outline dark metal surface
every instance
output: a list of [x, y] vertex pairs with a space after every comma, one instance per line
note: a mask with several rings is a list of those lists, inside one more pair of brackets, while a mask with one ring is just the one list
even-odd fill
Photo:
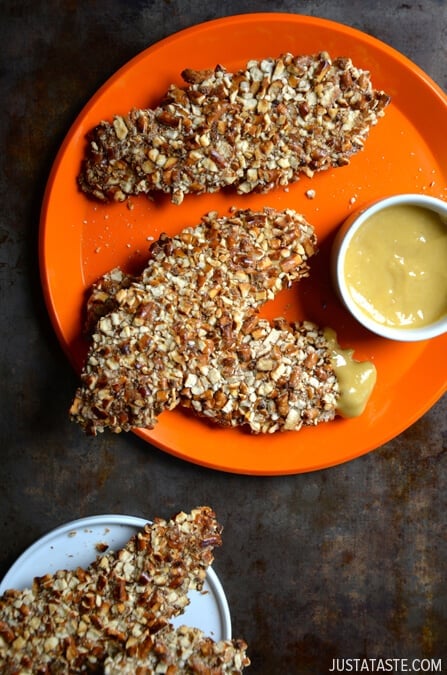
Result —
[[0, 28], [1, 146], [0, 273], [1, 297], [0, 576], [28, 544], [59, 524], [89, 514], [122, 513], [147, 517], [162, 516], [203, 503], [213, 506], [225, 528], [223, 548], [217, 552], [214, 566], [224, 586], [231, 609], [234, 635], [247, 639], [255, 675], [287, 675], [328, 672], [334, 658], [442, 658], [447, 673], [447, 509], [446, 396], [401, 436], [353, 462], [316, 473], [274, 478], [238, 476], [211, 471], [183, 462], [147, 445], [133, 435], [105, 435], [89, 440], [67, 419], [67, 411], [77, 380], [57, 343], [44, 306], [39, 281], [37, 251], [38, 220], [43, 191], [54, 156], [74, 118], [96, 89], [119, 67], [148, 45], [182, 28], [219, 16], [256, 11], [284, 11], [316, 15], [344, 22], [376, 36], [407, 55], [447, 90], [447, 6], [444, 0], [420, 1], [358, 0], [208, 1], [154, 0], [2, 0]]

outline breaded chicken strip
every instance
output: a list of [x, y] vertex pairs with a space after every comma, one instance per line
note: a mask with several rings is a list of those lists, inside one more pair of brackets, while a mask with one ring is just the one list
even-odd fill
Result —
[[193, 589], [202, 589], [207, 569], [213, 560], [213, 549], [221, 544], [221, 527], [210, 507], [199, 507], [188, 514], [181, 512], [170, 520], [157, 519], [134, 536], [122, 550], [103, 554], [86, 569], [64, 570], [35, 579], [31, 588], [22, 591], [9, 590], [0, 599], [0, 672], [4, 675], [35, 673], [102, 673], [105, 658], [124, 651], [142, 655], [152, 647], [154, 635], [166, 626], [173, 617], [182, 613], [189, 602], [188, 592]]
[[315, 172], [348, 164], [351, 156], [362, 150], [370, 130], [383, 115], [390, 98], [386, 93], [374, 89], [368, 72], [355, 66], [349, 58], [331, 58], [326, 51], [315, 55], [296, 56], [287, 53], [275, 58], [249, 61], [244, 69], [233, 73], [218, 65], [214, 70], [195, 71], [187, 68], [182, 74], [185, 81], [185, 87], [171, 86], [159, 106], [154, 109], [134, 109], [125, 116], [115, 116], [112, 122], [102, 121], [88, 135], [88, 143], [78, 180], [81, 190], [101, 201], [123, 201], [130, 195], [167, 192], [175, 204], [181, 204], [185, 195], [213, 192], [232, 185], [239, 194], [268, 191], [277, 186], [285, 186], [299, 179], [301, 174], [312, 176]]
[[[237, 210], [225, 218], [209, 213], [195, 228], [187, 228], [172, 238], [163, 236], [152, 247], [152, 255], [142, 274], [133, 280], [115, 270], [97, 285], [89, 302], [90, 317], [98, 317], [103, 309], [108, 312], [97, 321], [92, 337], [92, 342], [81, 376], [81, 383], [70, 410], [71, 417], [89, 433], [94, 434], [108, 428], [116, 432], [136, 427], [153, 428], [160, 412], [172, 409], [191, 392], [194, 397], [197, 386], [190, 386], [191, 378], [200, 379], [200, 387], [207, 390], [206, 396], [212, 395], [216, 368], [224, 374], [225, 363], [218, 364], [219, 355], [243, 349], [243, 342], [247, 339], [249, 323], [254, 321], [261, 306], [293, 282], [308, 274], [308, 259], [316, 251], [316, 239], [313, 229], [302, 216], [291, 210], [279, 211], [265, 209], [259, 212]], [[260, 430], [257, 421], [252, 430]]]

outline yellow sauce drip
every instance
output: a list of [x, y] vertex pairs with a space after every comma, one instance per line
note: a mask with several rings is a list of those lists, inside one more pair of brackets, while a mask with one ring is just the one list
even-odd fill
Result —
[[441, 318], [447, 311], [447, 226], [435, 212], [415, 205], [394, 205], [374, 214], [369, 218], [354, 236], [347, 250], [345, 265], [346, 280], [351, 297], [364, 313], [380, 324], [393, 327], [410, 328], [424, 326]]
[[367, 361], [360, 362], [353, 359], [353, 349], [341, 349], [337, 341], [336, 333], [331, 328], [325, 328], [324, 334], [330, 348], [332, 364], [339, 384], [340, 394], [337, 403], [337, 413], [344, 418], [357, 417], [363, 413], [375, 385], [377, 376], [375, 365]]

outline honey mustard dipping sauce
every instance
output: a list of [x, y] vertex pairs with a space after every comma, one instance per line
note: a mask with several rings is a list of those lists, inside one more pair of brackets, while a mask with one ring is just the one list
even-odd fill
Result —
[[325, 328], [324, 333], [331, 355], [331, 360], [339, 385], [339, 397], [337, 403], [337, 414], [345, 418], [357, 417], [363, 413], [376, 383], [377, 375], [375, 365], [368, 361], [361, 362], [354, 359], [352, 349], [344, 349], [339, 345], [335, 331], [330, 328]]
[[344, 267], [345, 281], [352, 299], [362, 312], [378, 324], [395, 328], [415, 328], [427, 325], [440, 319], [447, 314], [447, 226], [441, 215], [427, 208], [413, 204], [395, 204], [373, 213], [353, 236], [346, 252]]

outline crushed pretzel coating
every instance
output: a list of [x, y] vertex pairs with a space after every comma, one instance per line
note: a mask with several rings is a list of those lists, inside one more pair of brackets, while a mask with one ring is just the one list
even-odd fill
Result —
[[161, 236], [152, 246], [152, 255], [142, 274], [133, 279], [115, 269], [95, 285], [88, 307], [94, 317], [114, 307], [98, 320], [70, 414], [88, 433], [95, 434], [107, 428], [117, 432], [134, 428], [153, 428], [160, 414], [180, 404], [217, 423], [229, 426], [248, 426], [254, 433], [297, 430], [304, 424], [314, 424], [334, 418], [338, 389], [327, 344], [321, 331], [314, 324], [290, 325], [279, 319], [272, 325], [258, 317], [259, 308], [284, 288], [308, 274], [308, 260], [316, 250], [316, 234], [304, 217], [291, 210], [279, 211], [267, 208], [259, 212], [234, 210], [228, 218], [209, 213], [196, 228], [187, 228], [174, 237]]
[[154, 637], [152, 645], [147, 655], [143, 657], [131, 656], [121, 653], [114, 657], [110, 657], [105, 661], [104, 675], [155, 675], [159, 673], [167, 673], [171, 675], [238, 675], [251, 663], [246, 654], [247, 644], [242, 640], [225, 640], [215, 641], [196, 628], [181, 626], [176, 629], [170, 626], [161, 631]]
[[112, 122], [102, 121], [88, 135], [88, 143], [78, 180], [81, 190], [100, 201], [123, 201], [131, 195], [167, 192], [174, 204], [181, 204], [185, 195], [216, 191], [232, 185], [239, 194], [268, 191], [275, 187], [285, 187], [304, 174], [310, 177], [316, 172], [348, 164], [352, 155], [362, 150], [370, 130], [384, 114], [390, 98], [387, 94], [373, 88], [369, 72], [356, 67], [349, 58], [339, 57], [332, 60], [327, 51], [317, 54], [296, 56], [286, 53], [276, 58], [249, 61], [244, 69], [231, 73], [219, 64], [214, 70], [195, 71], [190, 69], [183, 71], [184, 87], [171, 85], [159, 106], [154, 109], [134, 109], [124, 116], [116, 115]]
[[0, 672], [4, 675], [40, 673], [101, 673], [105, 658], [121, 652], [142, 657], [151, 649], [154, 635], [168, 625], [171, 618], [181, 614], [189, 602], [188, 592], [193, 589], [202, 590], [207, 569], [213, 560], [213, 548], [221, 545], [221, 528], [211, 508], [205, 506], [194, 509], [188, 514], [181, 512], [170, 520], [156, 519], [132, 537], [123, 549], [101, 555], [86, 569], [65, 570], [35, 578], [32, 587], [25, 590], [8, 590], [0, 598]]
[[339, 388], [324, 332], [311, 322], [289, 323], [280, 317], [272, 322], [254, 316], [244, 323], [236, 346], [213, 352], [206, 367], [198, 367], [187, 379], [181, 394], [180, 404], [201, 416], [222, 426], [235, 427], [247, 426], [253, 433], [274, 433], [280, 431], [297, 431], [303, 426], [312, 426], [332, 420], [335, 416]]

